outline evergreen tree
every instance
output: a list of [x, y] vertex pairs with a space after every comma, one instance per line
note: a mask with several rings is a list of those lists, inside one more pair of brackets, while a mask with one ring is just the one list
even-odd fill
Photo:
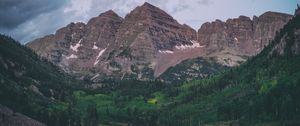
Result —
[[95, 103], [90, 103], [87, 108], [86, 113], [87, 111], [87, 115], [85, 119], [85, 126], [97, 126], [99, 122], [99, 118], [97, 110], [96, 105]]

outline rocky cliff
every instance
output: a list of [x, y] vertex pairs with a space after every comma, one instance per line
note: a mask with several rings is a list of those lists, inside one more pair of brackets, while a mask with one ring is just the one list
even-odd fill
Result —
[[225, 22], [218, 20], [214, 22], [203, 24], [198, 31], [198, 33], [187, 25], [178, 23], [174, 18], [162, 10], [148, 3], [144, 3], [133, 10], [123, 19], [112, 11], [108, 11], [99, 15], [99, 16], [91, 19], [87, 24], [81, 23], [72, 23], [65, 27], [59, 30], [53, 35], [46, 36], [28, 43], [27, 46], [34, 50], [40, 55], [47, 58], [52, 62], [58, 65], [66, 71], [95, 81], [104, 76], [109, 77], [146, 79], [158, 77], [170, 67], [175, 65], [185, 60], [200, 57], [211, 57], [216, 58], [218, 63], [228, 66], [234, 66], [246, 60], [246, 57], [255, 55], [260, 51], [275, 34], [292, 16], [286, 14], [271, 12], [267, 12], [258, 17], [249, 18], [245, 16], [241, 16], [235, 19], [229, 19]]
[[[164, 11], [146, 2], [144, 5], [138, 7], [131, 12], [125, 17], [124, 21], [121, 25], [116, 35], [116, 44], [120, 46], [114, 58], [115, 63], [119, 65], [122, 69], [131, 75], [135, 75], [138, 79], [153, 77], [153, 73], [156, 75], [157, 71], [165, 70], [168, 66], [161, 68], [156, 67], [163, 65], [160, 63], [167, 63], [159, 61], [161, 55], [168, 54], [173, 54], [176, 46], [189, 45], [193, 45], [192, 41], [196, 41], [196, 31], [186, 25], [181, 25], [174, 19]], [[177, 60], [174, 58], [167, 58], [168, 61]]]
[[[183, 49], [200, 47], [196, 40], [197, 32], [187, 25], [182, 25], [180, 24], [168, 14], [162, 10], [148, 3], [145, 3], [132, 11], [123, 19], [117, 15], [112, 10], [101, 14], [97, 17], [91, 19], [87, 24], [81, 23], [72, 23], [65, 27], [59, 30], [53, 35], [46, 36], [28, 43], [27, 46], [35, 51], [42, 56], [61, 67], [66, 71], [74, 74], [85, 75], [83, 76], [89, 75], [91, 79], [95, 79], [100, 76], [114, 76], [120, 78], [129, 77], [133, 77], [141, 79], [146, 79], [153, 78], [155, 73], [159, 74], [166, 70], [169, 66], [174, 65], [189, 57], [185, 56], [182, 56], [178, 58], [173, 54], [175, 50], [185, 50]], [[159, 63], [159, 59], [174, 61], [169, 64], [165, 65], [165, 61]], [[174, 58], [170, 57], [168, 54], [172, 54]]]
[[258, 17], [254, 16], [251, 20], [249, 17], [243, 16], [233, 19], [228, 19], [225, 23], [219, 20], [209, 23], [204, 23], [198, 31], [198, 39], [199, 43], [206, 46], [207, 52], [206, 50], [207, 56], [212, 56], [217, 58], [219, 62], [225, 65], [230, 66], [235, 66], [247, 59], [246, 57], [255, 55], [259, 53], [269, 42], [274, 37], [276, 32], [284, 26], [293, 16], [285, 14], [274, 12], [267, 12]]
[[82, 73], [87, 74], [92, 74], [96, 71], [102, 71], [105, 73], [106, 67], [104, 67], [106, 63], [105, 61], [109, 56], [109, 52], [114, 48], [115, 36], [117, 31], [122, 23], [123, 19], [117, 15], [117, 14], [110, 10], [101, 14], [97, 17], [92, 18], [87, 24], [81, 23], [71, 23], [65, 27], [58, 30], [56, 32], [54, 35], [49, 35], [39, 39], [37, 39], [27, 44], [28, 48], [29, 47], [42, 56], [45, 57], [62, 68], [66, 71], [71, 73], [76, 74], [82, 75]]

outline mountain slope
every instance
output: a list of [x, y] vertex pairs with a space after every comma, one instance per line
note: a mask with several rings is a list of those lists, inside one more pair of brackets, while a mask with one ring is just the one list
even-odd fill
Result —
[[216, 58], [217, 63], [228, 66], [235, 66], [245, 61], [248, 57], [257, 54], [267, 44], [270, 39], [274, 37], [276, 31], [280, 29], [292, 16], [287, 14], [271, 12], [267, 12], [258, 17], [253, 17], [252, 21], [249, 17], [242, 16], [234, 19], [229, 19], [225, 22], [218, 20], [214, 22], [203, 24], [197, 32], [185, 24], [180, 24], [171, 16], [159, 8], [147, 3], [137, 7], [128, 14], [124, 19], [120, 17], [111, 10], [103, 13], [96, 17], [91, 19], [87, 24], [81, 23], [72, 23], [65, 27], [59, 30], [53, 35], [46, 36], [28, 43], [27, 46], [39, 54], [68, 72], [82, 79], [90, 79], [96, 82], [104, 78], [110, 78], [127, 79], [134, 78], [142, 80], [147, 80], [157, 78], [169, 68], [178, 64], [185, 60], [201, 57], [211, 57]]
[[234, 66], [238, 65], [246, 60], [246, 57], [253, 56], [259, 53], [274, 37], [276, 32], [284, 26], [293, 16], [276, 12], [266, 12], [258, 17], [254, 16], [253, 19], [245, 16], [240, 16], [237, 18], [225, 20], [227, 22], [223, 22], [219, 20], [209, 23], [204, 23], [198, 31], [198, 40], [201, 45], [205, 45], [207, 49], [208, 56], [217, 58], [219, 63], [229, 66]]
[[[168, 14], [162, 10], [148, 3], [143, 4], [143, 5], [136, 8], [127, 15], [126, 16], [123, 23], [118, 31], [116, 40], [116, 44], [121, 45], [121, 50], [130, 50], [129, 57], [119, 56], [118, 55], [114, 58], [117, 63], [121, 65], [122, 68], [130, 74], [131, 73], [136, 74], [139, 79], [147, 78], [153, 78], [156, 74], [157, 71], [161, 71], [156, 66], [161, 66], [160, 63], [165, 63], [159, 60], [159, 56], [166, 52], [173, 52], [173, 49], [175, 46], [186, 45], [186, 44], [191, 45], [191, 40], [196, 40], [196, 31], [186, 25], [182, 25], [180, 24]], [[142, 70], [150, 68], [152, 72], [149, 76]], [[133, 72], [131, 67], [137, 68]], [[167, 58], [170, 60], [175, 60], [177, 59], [171, 58]]]
[[[131, 78], [148, 79], [153, 78], [156, 64], [159, 62], [159, 55], [167, 50], [171, 50], [176, 45], [192, 45], [191, 40], [196, 40], [196, 31], [186, 25], [181, 25], [174, 19], [164, 11], [148, 3], [146, 3], [136, 8], [123, 19], [111, 11], [106, 12], [101, 14], [97, 17], [90, 20], [86, 26], [84, 23], [71, 24], [64, 28], [57, 31], [55, 35], [51, 35], [40, 39], [34, 40], [26, 45], [31, 48], [43, 57], [45, 57], [62, 68], [73, 73], [83, 73], [80, 75], [90, 78], [94, 78], [98, 76], [103, 76], [107, 75], [118, 78]], [[101, 33], [97, 32], [98, 30], [106, 32]], [[97, 25], [94, 20], [97, 20], [97, 23], [102, 25]], [[170, 66], [167, 66], [162, 68], [165, 69]]]
[[183, 85], [173, 89], [173, 90], [179, 92], [172, 99], [169, 107], [165, 109], [165, 111], [160, 121], [164, 125], [194, 125], [211, 123], [211, 125], [283, 125], [300, 125], [300, 110], [299, 112], [300, 103], [298, 99], [300, 96], [300, 63], [299, 47], [300, 39], [300, 15], [296, 15], [276, 35], [273, 40], [262, 52], [239, 67], [230, 69], [226, 73], [211, 77], [207, 79], [197, 80], [183, 84]]
[[[0, 104], [7, 106], [15, 112], [18, 112], [43, 122], [50, 118], [48, 114], [56, 115], [50, 111], [51, 106], [57, 104], [60, 100], [64, 100], [70, 93], [75, 88], [80, 87], [79, 82], [75, 80], [71, 77], [63, 72], [56, 66], [50, 63], [46, 60], [40, 57], [26, 47], [21, 45], [17, 42], [11, 38], [0, 34], [0, 99]], [[12, 122], [13, 125], [18, 122]], [[54, 117], [51, 119], [58, 118], [60, 117]], [[20, 115], [20, 119], [24, 118]], [[7, 119], [10, 119], [9, 114]]]
[[106, 61], [109, 57], [110, 52], [115, 48], [115, 35], [123, 19], [117, 15], [117, 14], [110, 10], [101, 14], [97, 17], [92, 18], [87, 24], [81, 23], [71, 23], [65, 27], [60, 29], [53, 35], [49, 35], [39, 39], [33, 41], [27, 44], [27, 46], [34, 50], [38, 54], [46, 58], [53, 63], [59, 66], [66, 71], [74, 74], [81, 73], [85, 73], [85, 75], [94, 74], [93, 71], [102, 71], [103, 73], [107, 73], [106, 66]]
[[186, 81], [191, 81], [191, 80], [207, 78], [208, 77], [226, 70], [228, 67], [221, 64], [217, 63], [216, 59], [212, 58], [198, 58], [185, 60], [173, 67], [171, 67], [158, 77], [158, 79], [159, 79], [165, 82], [165, 83], [178, 84], [182, 83]]

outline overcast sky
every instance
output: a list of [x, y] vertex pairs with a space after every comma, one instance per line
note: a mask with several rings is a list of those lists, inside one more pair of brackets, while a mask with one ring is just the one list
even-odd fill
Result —
[[123, 17], [137, 6], [141, 5], [146, 1], [164, 10], [180, 22], [180, 23], [184, 23], [189, 25], [195, 29], [199, 29], [204, 22], [210, 22], [219, 19], [224, 21], [229, 18], [235, 18], [241, 15], [252, 17], [254, 15], [258, 16], [267, 11], [273, 11], [291, 14], [293, 14], [297, 4], [300, 0], [0, 0], [0, 33], [9, 35], [23, 43], [30, 41], [48, 34], [53, 34], [58, 29], [65, 26], [71, 22], [87, 22], [92, 17], [98, 16], [101, 13], [111, 9]]

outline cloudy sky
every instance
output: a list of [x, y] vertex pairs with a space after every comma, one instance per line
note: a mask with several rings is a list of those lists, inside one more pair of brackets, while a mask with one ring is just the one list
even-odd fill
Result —
[[123, 17], [137, 6], [141, 5], [145, 2], [148, 2], [166, 11], [181, 23], [184, 23], [189, 25], [195, 29], [199, 29], [202, 23], [213, 21], [217, 19], [225, 20], [229, 18], [234, 18], [243, 15], [251, 17], [254, 15], [258, 16], [267, 11], [273, 11], [291, 14], [293, 14], [297, 4], [300, 0], [0, 0], [0, 33], [9, 35], [23, 43], [30, 41], [48, 34], [53, 34], [58, 29], [72, 22], [87, 22], [92, 17], [98, 16], [101, 13], [111, 9]]

